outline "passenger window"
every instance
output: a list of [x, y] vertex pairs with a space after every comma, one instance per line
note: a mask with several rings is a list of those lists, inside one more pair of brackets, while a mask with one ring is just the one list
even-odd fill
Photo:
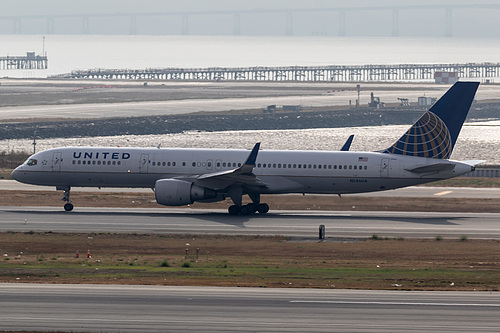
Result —
[[276, 164], [273, 164], [273, 168], [276, 168]]
[[196, 162], [192, 162], [192, 166], [195, 167], [196, 166]]
[[81, 164], [81, 160], [78, 160], [78, 164]]
[[72, 164], [76, 164], [76, 161], [74, 160], [73, 159]]
[[357, 166], [355, 164], [354, 166], [354, 170], [357, 170]]
[[176, 162], [172, 162], [172, 166], [176, 166]]
[[117, 161], [117, 165], [121, 165], [121, 161]]
[[352, 165], [349, 165], [349, 169], [352, 169]]
[[115, 165], [116, 165], [116, 161], [112, 161], [112, 164]]
[[155, 162], [152, 162], [152, 165], [155, 166]]
[[320, 165], [318, 165], [318, 168], [321, 169], [323, 167]]
[[364, 170], [367, 170], [367, 166], [364, 166]]
[[82, 164], [84, 164], [85, 166], [86, 162], [85, 159], [84, 161], [83, 159]]
[[186, 162], [182, 162], [182, 166], [185, 167], [186, 166]]

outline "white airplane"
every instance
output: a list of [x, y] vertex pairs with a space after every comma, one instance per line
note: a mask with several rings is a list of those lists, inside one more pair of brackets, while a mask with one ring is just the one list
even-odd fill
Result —
[[[348, 139], [341, 151], [259, 150], [260, 143], [255, 144], [252, 150], [220, 149], [182, 149], [94, 147], [69, 147], [52, 149], [33, 154], [27, 161], [12, 172], [13, 179], [28, 184], [51, 186], [64, 191], [65, 210], [70, 211], [74, 208], [70, 200], [70, 187], [96, 187], [153, 188], [158, 204], [170, 206], [188, 205], [196, 201], [205, 202], [215, 202], [230, 197], [234, 203], [228, 210], [230, 215], [261, 213], [267, 213], [270, 206], [260, 201], [262, 194], [308, 193], [321, 194], [336, 194], [357, 193], [388, 190], [460, 176], [474, 170], [474, 165], [482, 161], [457, 162], [449, 159], [479, 84], [475, 82], [457, 82], [398, 140], [389, 148], [376, 152], [362, 152], [348, 151], [352, 138]], [[253, 203], [242, 205], [242, 195], [248, 195]]]

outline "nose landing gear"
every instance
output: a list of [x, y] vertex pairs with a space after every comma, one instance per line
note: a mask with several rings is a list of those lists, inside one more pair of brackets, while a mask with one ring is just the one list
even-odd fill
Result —
[[65, 211], [72, 211], [74, 207], [75, 206], [71, 203], [70, 196], [70, 187], [64, 187], [60, 188], [56, 188], [59, 190], [64, 190], [64, 194], [62, 200], [62, 201], [66, 202], [63, 207]]

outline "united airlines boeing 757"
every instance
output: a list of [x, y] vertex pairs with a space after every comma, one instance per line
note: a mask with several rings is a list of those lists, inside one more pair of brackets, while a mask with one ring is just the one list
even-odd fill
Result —
[[[231, 215], [243, 214], [267, 213], [270, 207], [261, 201], [261, 194], [309, 193], [320, 194], [336, 194], [357, 193], [388, 190], [460, 176], [473, 170], [478, 161], [458, 162], [449, 159], [478, 87], [478, 82], [457, 82], [399, 139], [391, 147], [375, 152], [361, 152], [349, 151], [351, 136], [340, 151], [260, 150], [260, 143], [255, 144], [252, 150], [220, 149], [176, 149], [150, 148], [70, 147], [52, 149], [33, 154], [27, 161], [12, 172], [12, 177], [19, 182], [38, 185], [55, 186], [57, 190], [64, 190], [65, 211], [74, 209], [69, 196], [71, 187], [96, 187], [153, 188], [158, 204], [170, 206], [188, 205], [194, 202], [216, 202], [230, 198], [234, 204], [227, 209]], [[241, 198], [247, 194], [253, 203], [243, 205]]]

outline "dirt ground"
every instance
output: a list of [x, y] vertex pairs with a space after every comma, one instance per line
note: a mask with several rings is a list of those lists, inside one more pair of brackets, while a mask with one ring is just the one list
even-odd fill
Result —
[[[31, 232], [21, 233], [5, 232], [0, 234], [0, 249], [3, 257], [0, 263], [0, 282], [87, 283], [234, 286], [321, 288], [389, 289], [420, 290], [498, 290], [500, 286], [500, 261], [499, 242], [461, 239], [451, 240], [417, 240], [413, 239], [381, 240], [376, 238], [367, 240], [340, 240], [336, 242], [299, 242], [283, 237], [238, 236], [156, 235], [94, 233], [90, 234], [41, 233]], [[91, 258], [86, 258], [88, 249]], [[76, 258], [77, 249], [81, 257]]]

